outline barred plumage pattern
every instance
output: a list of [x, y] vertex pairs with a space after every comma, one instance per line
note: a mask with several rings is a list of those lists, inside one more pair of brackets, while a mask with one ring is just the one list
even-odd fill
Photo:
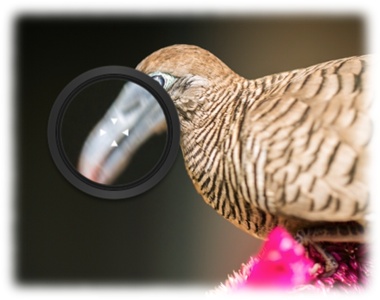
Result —
[[137, 68], [145, 73], [162, 72], [174, 76], [177, 81], [167, 90], [177, 107], [181, 121], [181, 146], [187, 170], [197, 190], [216, 211], [237, 226], [255, 236], [263, 238], [274, 226], [281, 224], [292, 232], [305, 228], [332, 222], [362, 222], [367, 211], [369, 198], [365, 175], [365, 168], [368, 157], [367, 147], [371, 133], [369, 114], [368, 57], [354, 57], [336, 60], [301, 69], [268, 76], [254, 80], [248, 80], [236, 74], [217, 58], [207, 51], [195, 46], [175, 45], [155, 52], [140, 63]]

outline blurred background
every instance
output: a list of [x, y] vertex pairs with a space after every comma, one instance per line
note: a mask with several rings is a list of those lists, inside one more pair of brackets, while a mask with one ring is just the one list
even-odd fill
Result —
[[90, 69], [107, 65], [118, 65], [134, 67], [146, 56], [162, 47], [177, 43], [195, 44], [211, 51], [239, 74], [251, 79], [274, 73], [300, 68], [333, 59], [366, 53], [365, 34], [366, 21], [359, 15], [330, 15], [303, 15], [185, 16], [91, 16], [20, 16], [16, 22], [16, 79], [15, 94], [17, 162], [16, 195], [16, 275], [19, 283], [91, 283], [204, 284], [211, 287], [217, 285], [259, 250], [261, 242], [236, 228], [206, 205], [194, 189], [185, 169], [181, 152], [172, 169], [162, 182], [148, 192], [136, 198], [117, 201], [99, 199], [86, 195], [69, 184], [56, 168], [50, 156], [47, 140], [47, 124], [50, 110], [58, 94], [73, 78]]

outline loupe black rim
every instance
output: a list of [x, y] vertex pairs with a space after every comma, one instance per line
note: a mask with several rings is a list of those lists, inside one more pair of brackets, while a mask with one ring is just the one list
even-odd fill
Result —
[[[57, 167], [64, 177], [73, 185], [80, 190], [95, 197], [110, 199], [123, 199], [137, 196], [152, 188], [163, 179], [170, 169], [176, 158], [179, 149], [180, 129], [178, 114], [173, 102], [168, 94], [157, 82], [147, 75], [132, 68], [120, 66], [106, 66], [90, 70], [80, 75], [71, 81], [61, 92], [58, 96], [51, 110], [48, 123], [48, 142], [51, 155]], [[131, 81], [141, 86], [151, 93], [160, 105], [164, 113], [167, 124], [167, 134], [165, 146], [160, 158], [153, 168], [141, 178], [130, 183], [119, 185], [106, 185], [95, 182], [82, 175], [71, 163], [64, 150], [61, 132], [64, 115], [68, 107], [78, 93], [94, 83], [110, 79]]]

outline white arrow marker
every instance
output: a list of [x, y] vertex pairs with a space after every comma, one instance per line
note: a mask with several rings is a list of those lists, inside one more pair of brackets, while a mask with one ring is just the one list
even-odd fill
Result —
[[105, 131], [101, 129], [100, 128], [99, 135], [102, 136], [106, 134], [106, 131]]
[[115, 125], [117, 123], [118, 119], [116, 118], [111, 118], [111, 122]]
[[123, 130], [123, 134], [126, 136], [129, 136], [129, 129], [128, 129], [124, 131]]
[[114, 140], [111, 145], [111, 147], [118, 147], [118, 145], [115, 140]]

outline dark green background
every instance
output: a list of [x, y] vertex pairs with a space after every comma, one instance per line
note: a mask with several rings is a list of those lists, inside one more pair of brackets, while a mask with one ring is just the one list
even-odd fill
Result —
[[102, 200], [87, 195], [73, 188], [57, 170], [50, 156], [47, 143], [47, 123], [50, 110], [61, 89], [76, 76], [92, 68], [108, 65], [120, 65], [134, 67], [145, 57], [161, 47], [179, 43], [196, 44], [211, 51], [238, 73], [249, 78], [255, 78], [269, 74], [307, 66], [328, 60], [365, 53], [365, 20], [356, 16], [255, 16], [156, 17], [120, 15], [100, 17], [72, 16], [68, 17], [20, 16], [15, 23], [16, 33], [16, 53], [15, 118], [17, 150], [16, 212], [16, 253], [15, 260], [17, 280], [23, 283], [75, 283], [79, 282], [98, 283], [186, 283], [216, 285], [257, 251], [260, 242], [239, 230], [215, 213], [194, 190], [185, 170], [181, 153], [167, 177], [156, 187], [135, 199], [116, 201]]

